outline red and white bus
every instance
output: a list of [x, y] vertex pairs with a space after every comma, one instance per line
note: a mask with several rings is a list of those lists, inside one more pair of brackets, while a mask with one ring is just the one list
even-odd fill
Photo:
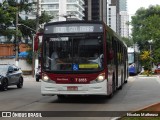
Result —
[[64, 97], [68, 95], [97, 95], [112, 96], [117, 89], [121, 89], [124, 83], [127, 82], [128, 76], [128, 68], [127, 47], [123, 41], [106, 25], [102, 22], [88, 21], [65, 21], [61, 22], [57, 22], [49, 23], [45, 24], [44, 28], [44, 32], [42, 36], [42, 46], [41, 65], [42, 73], [41, 90], [41, 94], [45, 96], [56, 95], [60, 98]]

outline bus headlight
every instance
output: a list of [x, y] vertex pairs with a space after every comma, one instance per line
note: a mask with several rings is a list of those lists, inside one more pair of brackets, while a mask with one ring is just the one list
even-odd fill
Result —
[[50, 79], [46, 74], [42, 74], [42, 79], [44, 82], [51, 83], [56, 83], [56, 82]]
[[97, 80], [101, 82], [102, 81], [103, 81], [105, 77], [103, 75], [99, 75], [97, 79]]
[[105, 74], [103, 73], [101, 74], [97, 77], [97, 82], [101, 82], [104, 81], [105, 77]]
[[46, 82], [49, 81], [49, 77], [45, 74], [43, 74], [42, 79], [42, 80]]
[[103, 82], [105, 79], [105, 73], [100, 73], [102, 74], [99, 74], [97, 78], [94, 80], [90, 81], [90, 84], [93, 84]]
[[98, 82], [103, 82], [105, 79], [105, 73], [103, 73], [99, 75], [96, 80]]
[[47, 81], [49, 80], [49, 77], [48, 76], [44, 76], [44, 79], [42, 80]]

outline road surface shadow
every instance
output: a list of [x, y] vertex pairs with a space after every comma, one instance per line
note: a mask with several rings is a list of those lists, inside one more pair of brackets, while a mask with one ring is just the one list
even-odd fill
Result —
[[76, 103], [89, 104], [94, 104], [92, 103], [104, 104], [105, 103], [110, 99], [103, 96], [94, 95], [90, 96], [80, 96], [76, 95], [78, 96], [65, 96], [64, 98], [60, 99], [57, 97], [57, 99], [51, 102], [54, 103], [71, 103], [74, 104], [72, 103], [78, 104]]

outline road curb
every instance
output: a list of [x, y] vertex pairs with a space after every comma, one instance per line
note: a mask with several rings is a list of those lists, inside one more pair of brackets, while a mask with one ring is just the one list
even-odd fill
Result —
[[135, 111], [141, 111], [146, 109], [150, 107], [152, 107], [156, 105], [160, 104], [160, 102], [156, 102], [158, 103], [154, 103], [147, 106], [141, 108]]
[[138, 75], [138, 77], [157, 77], [157, 75], [149, 75], [151, 76], [143, 75]]
[[114, 117], [116, 118], [112, 118], [111, 120], [118, 120], [122, 117]]

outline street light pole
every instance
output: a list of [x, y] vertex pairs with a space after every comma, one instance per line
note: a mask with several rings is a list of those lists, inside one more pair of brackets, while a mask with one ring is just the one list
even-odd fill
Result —
[[[36, 71], [37, 73], [38, 63], [38, 51], [35, 51], [33, 57], [33, 65], [34, 69], [33, 76], [35, 76]], [[39, 27], [39, 0], [37, 0], [37, 7], [36, 20], [36, 33], [38, 33]], [[34, 41], [33, 42], [34, 44]]]
[[[27, 28], [36, 33], [36, 30], [35, 30], [24, 24], [17, 24], [17, 26], [23, 26]], [[33, 47], [33, 53], [34, 51], [34, 36], [32, 41]], [[32, 74], [34, 77], [33, 71], [35, 70], [32, 64]], [[32, 60], [34, 60], [33, 58]]]
[[20, 25], [25, 27], [31, 30], [36, 33], [36, 30], [35, 30], [24, 24], [17, 24], [19, 27]]
[[[18, 11], [17, 9], [16, 16], [16, 31], [15, 42], [16, 46], [15, 53], [15, 63], [17, 67], [19, 62], [18, 51], [19, 47], [18, 34]], [[17, 8], [18, 10], [18, 1], [16, 0]]]
[[[150, 46], [150, 59], [152, 58], [151, 54], [152, 50], [151, 47], [151, 43]], [[150, 60], [151, 67], [151, 72], [152, 70], [152, 60]]]

